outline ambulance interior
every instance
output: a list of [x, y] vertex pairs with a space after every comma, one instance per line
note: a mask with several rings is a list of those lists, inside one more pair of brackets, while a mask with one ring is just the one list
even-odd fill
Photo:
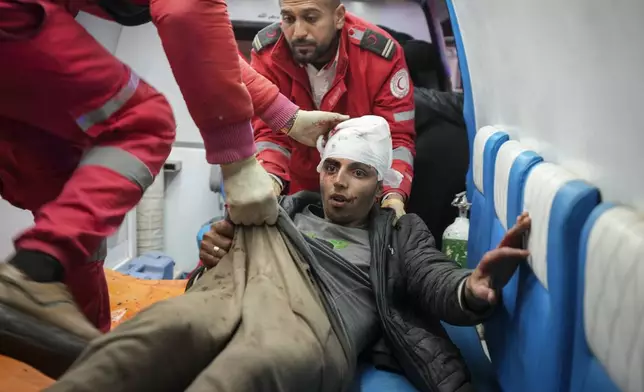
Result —
[[[570, 0], [563, 2], [531, 0], [504, 2], [493, 0], [346, 0], [346, 9], [374, 23], [433, 44], [441, 58], [442, 88], [462, 92], [469, 145], [470, 167], [465, 181], [469, 203], [468, 267], [473, 269], [486, 251], [494, 248], [522, 211], [528, 211], [534, 224], [525, 242], [531, 254], [503, 291], [503, 300], [482, 328], [443, 325], [469, 365], [476, 391], [606, 391], [644, 392], [644, 304], [644, 162], [641, 105], [644, 100], [644, 77], [640, 69], [644, 61], [644, 3], [626, 0], [617, 2]], [[152, 24], [124, 28], [82, 13], [77, 18], [104, 46], [165, 95], [173, 107], [178, 126], [176, 142], [164, 170], [135, 211], [130, 212], [118, 233], [109, 239], [107, 265], [115, 324], [141, 310], [114, 306], [135, 296], [148, 303], [182, 293], [185, 277], [198, 262], [198, 239], [211, 220], [223, 216], [224, 202], [216, 169], [206, 163], [202, 140], [187, 111]], [[277, 0], [233, 0], [228, 5], [240, 51], [249, 55], [253, 37], [262, 28], [280, 19]], [[53, 382], [30, 368], [0, 356], [0, 391], [36, 391]], [[33, 222], [30, 214], [0, 202], [0, 261], [13, 252], [12, 237]], [[403, 376], [366, 367], [358, 375], [358, 390], [370, 392], [417, 391]], [[168, 263], [161, 267], [132, 266], [131, 261], [149, 250]]]

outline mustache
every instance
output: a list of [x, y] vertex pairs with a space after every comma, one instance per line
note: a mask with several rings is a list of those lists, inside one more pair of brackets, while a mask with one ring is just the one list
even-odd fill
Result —
[[293, 41], [292, 41], [291, 45], [294, 46], [308, 46], [310, 45], [315, 46], [317, 45], [316, 42], [307, 40], [305, 39], [297, 39]]

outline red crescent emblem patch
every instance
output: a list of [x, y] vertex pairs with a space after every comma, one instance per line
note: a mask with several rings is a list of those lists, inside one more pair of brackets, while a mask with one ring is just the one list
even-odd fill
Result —
[[393, 96], [399, 99], [406, 97], [410, 91], [410, 80], [408, 71], [406, 69], [402, 68], [395, 73], [392, 77], [390, 81], [390, 89]]

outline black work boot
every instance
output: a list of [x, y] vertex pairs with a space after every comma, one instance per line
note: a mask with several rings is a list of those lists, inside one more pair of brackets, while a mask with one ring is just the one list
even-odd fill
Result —
[[30, 279], [18, 269], [9, 263], [1, 263], [0, 268], [0, 354], [16, 359], [30, 365], [55, 380], [67, 370], [92, 339], [101, 336], [101, 332], [90, 323], [77, 306], [70, 292], [64, 284], [56, 281], [43, 283], [37, 282]]

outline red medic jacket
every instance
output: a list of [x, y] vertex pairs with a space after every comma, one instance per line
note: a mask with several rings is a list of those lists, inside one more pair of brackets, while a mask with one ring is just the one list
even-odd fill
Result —
[[[15, 239], [16, 248], [41, 251], [54, 257], [67, 267], [90, 259], [103, 260], [105, 255], [96, 252], [103, 239], [117, 230], [127, 212], [134, 207], [160, 170], [170, 151], [175, 135], [175, 124], [171, 109], [165, 98], [97, 43], [72, 17], [76, 13], [69, 6], [83, 3], [64, 1], [62, 5], [43, 0], [0, 1], [0, 48], [4, 58], [0, 65], [0, 195], [13, 205], [35, 212], [35, 225]], [[250, 127], [236, 129], [232, 119], [249, 118], [254, 106], [264, 119], [280, 129], [298, 108], [279, 94], [279, 90], [240, 59], [233, 44], [233, 61], [222, 66], [224, 82], [217, 86], [210, 82], [213, 78], [208, 61], [187, 61], [180, 51], [171, 51], [179, 61], [171, 61], [175, 73], [184, 72], [182, 79], [191, 81], [183, 96], [192, 103], [191, 111], [198, 124], [223, 124], [220, 118], [210, 121], [213, 114], [225, 113], [230, 125], [202, 127], [212, 135], [204, 139], [212, 162], [226, 162], [252, 154], [254, 144]], [[175, 30], [185, 22], [185, 11], [192, 7], [199, 11], [206, 1], [153, 0], [159, 12], [167, 17], [161, 23]], [[240, 84], [235, 91], [242, 91], [240, 100], [235, 101], [233, 92], [222, 99], [221, 88], [227, 84]], [[213, 21], [204, 16], [197, 18], [194, 13], [190, 18], [199, 20], [190, 29], [209, 29]], [[224, 135], [245, 130], [249, 136], [238, 140]], [[186, 34], [169, 37], [173, 49], [179, 49], [178, 43]], [[216, 12], [219, 18], [226, 17], [224, 2], [208, 2], [224, 9]], [[203, 60], [203, 53], [188, 50], [187, 54]], [[205, 100], [214, 100], [222, 105], [207, 105]], [[217, 26], [224, 31], [227, 25]]]
[[[413, 90], [402, 50], [396, 41], [381, 29], [347, 12], [345, 26], [341, 33], [336, 75], [331, 88], [322, 100], [320, 110], [342, 113], [354, 117], [372, 114], [384, 117], [389, 123], [392, 135], [394, 159], [392, 167], [402, 173], [405, 178], [398, 189], [385, 189], [385, 193], [395, 191], [406, 197], [410, 194], [413, 172], [414, 142], [415, 138]], [[259, 153], [258, 157], [268, 172], [290, 183], [289, 194], [303, 189], [315, 191], [319, 190], [319, 178], [316, 170], [320, 157], [318, 151], [292, 140], [283, 134], [272, 131], [259, 117], [252, 121]], [[255, 69], [279, 87], [281, 93], [305, 110], [316, 110], [306, 69], [293, 61], [288, 44], [282, 35], [279, 22], [260, 30], [254, 41], [251, 64]]]

